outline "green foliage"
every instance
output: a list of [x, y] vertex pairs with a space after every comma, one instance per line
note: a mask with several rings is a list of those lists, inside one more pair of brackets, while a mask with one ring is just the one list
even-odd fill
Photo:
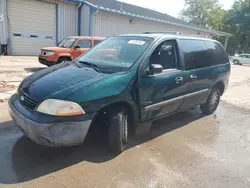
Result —
[[210, 26], [210, 17], [211, 13], [215, 11], [221, 7], [217, 0], [185, 0], [185, 6], [181, 13], [183, 18], [190, 22], [199, 26], [204, 27], [206, 28]]
[[[185, 7], [182, 11], [181, 17], [188, 21], [204, 28], [222, 31], [234, 34], [233, 35], [228, 42], [227, 50], [229, 54], [234, 54], [235, 52], [240, 53], [244, 52], [246, 53], [250, 53], [250, 0], [236, 0], [231, 8], [227, 11], [222, 9], [217, 0], [185, 0]], [[218, 40], [222, 42], [226, 39], [225, 38], [217, 37]]]
[[250, 53], [250, 5], [250, 1], [248, 0], [237, 0], [239, 1], [235, 1], [235, 2], [230, 10], [228, 10], [224, 21], [225, 26], [223, 31], [230, 32], [235, 35], [230, 39], [229, 45], [227, 50], [231, 53], [238, 52], [236, 53], [241, 53], [245, 52], [246, 53]]

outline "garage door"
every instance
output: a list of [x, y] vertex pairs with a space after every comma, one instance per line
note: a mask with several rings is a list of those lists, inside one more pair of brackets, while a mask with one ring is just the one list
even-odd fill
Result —
[[56, 6], [54, 3], [50, 3], [41, 1], [31, 0], [8, 0], [8, 10], [9, 22], [11, 41], [12, 55], [38, 55], [42, 47], [50, 46], [54, 46], [56, 43]]

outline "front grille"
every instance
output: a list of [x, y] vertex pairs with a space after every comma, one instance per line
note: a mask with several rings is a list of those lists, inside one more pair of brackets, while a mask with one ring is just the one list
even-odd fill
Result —
[[37, 106], [39, 103], [40, 102], [32, 98], [26, 94], [25, 94], [20, 88], [18, 92], [20, 103], [26, 107], [31, 109], [34, 110]]

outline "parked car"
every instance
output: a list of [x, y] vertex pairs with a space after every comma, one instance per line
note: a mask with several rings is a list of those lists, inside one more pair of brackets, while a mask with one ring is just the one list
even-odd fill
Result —
[[99, 119], [102, 126], [107, 126], [108, 141], [112, 150], [116, 152], [122, 152], [125, 148], [128, 141], [128, 133], [133, 132], [138, 124], [152, 121], [180, 111], [186, 110], [200, 104], [201, 111], [207, 114], [212, 114], [217, 108], [221, 96], [225, 91], [229, 82], [230, 68], [229, 58], [221, 44], [215, 40], [164, 34], [135, 34], [110, 37], [78, 58], [76, 62], [67, 62], [44, 69], [26, 78], [19, 86], [18, 93], [13, 95], [9, 101], [10, 113], [19, 128], [23, 131], [25, 135], [38, 144], [54, 147], [78, 145], [83, 143], [90, 127], [95, 126]]
[[84, 53], [94, 46], [100, 43], [105, 38], [95, 37], [91, 37], [77, 36], [75, 37], [70, 37], [66, 38], [56, 47], [46, 47], [41, 49], [41, 52], [39, 56], [39, 62], [47, 66], [51, 66], [57, 64], [58, 64], [64, 61], [69, 61], [74, 60], [82, 54]]
[[235, 65], [250, 64], [250, 54], [238, 54], [240, 55], [236, 55], [232, 57], [233, 62]]

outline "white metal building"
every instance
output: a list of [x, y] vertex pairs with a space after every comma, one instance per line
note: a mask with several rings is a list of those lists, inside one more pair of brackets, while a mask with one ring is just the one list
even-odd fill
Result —
[[124, 3], [119, 2], [115, 0], [32, 0], [0, 0], [0, 43], [3, 47], [7, 45], [8, 55], [38, 55], [42, 47], [49, 46], [54, 46], [60, 42], [64, 37], [79, 35], [107, 37], [117, 34], [150, 32], [176, 31], [186, 34], [195, 35], [205, 35], [210, 37], [217, 35], [224, 36], [228, 39], [232, 35], [227, 33], [203, 29], [176, 18], [155, 11]]
[[3, 19], [0, 23], [0, 44], [6, 44], [8, 47], [8, 55], [38, 55], [42, 47], [50, 46], [54, 46], [65, 37], [72, 36], [80, 35], [78, 28], [78, 17], [82, 4], [79, 8], [79, 3], [69, 1], [55, 0], [0, 0], [0, 15], [3, 14]]

